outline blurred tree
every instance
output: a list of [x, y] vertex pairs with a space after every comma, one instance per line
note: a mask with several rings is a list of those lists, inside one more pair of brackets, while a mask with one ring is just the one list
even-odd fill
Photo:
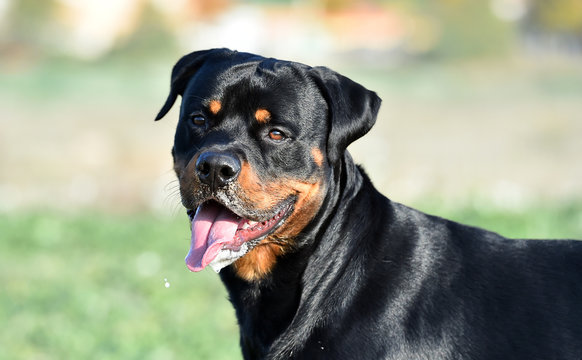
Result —
[[350, 7], [353, 6], [358, 3], [362, 3], [364, 1], [342, 0], [320, 0], [319, 2], [324, 9], [328, 11], [335, 11], [345, 9]]
[[579, 33], [582, 37], [582, 0], [531, 0], [531, 6], [528, 15], [528, 21], [545, 30], [566, 33]]
[[154, 59], [157, 57], [167, 57], [169, 53], [171, 57], [175, 57], [178, 52], [178, 46], [174, 35], [165, 22], [163, 17], [156, 8], [148, 2], [141, 10], [139, 24], [136, 30], [122, 40], [119, 41], [109, 55], [110, 57], [127, 57], [131, 59], [138, 58], [143, 61], [143, 59]]
[[[35, 0], [19, 0], [12, 2], [9, 10], [9, 14], [4, 18], [8, 21], [7, 32], [1, 37], [0, 49], [4, 48], [13, 49], [16, 47], [47, 51], [46, 45], [50, 42], [46, 37], [51, 35], [51, 27], [54, 14], [55, 4], [55, 0], [45, 0], [41, 1]], [[10, 51], [2, 51], [3, 56], [11, 56]]]
[[386, 3], [398, 3], [425, 17], [431, 18], [439, 30], [439, 40], [432, 53], [443, 58], [457, 58], [498, 55], [507, 53], [512, 48], [515, 30], [512, 25], [501, 21], [492, 14], [488, 1], [474, 0], [403, 0], [399, 1], [386, 1]]
[[578, 54], [582, 53], [582, 0], [530, 0], [530, 8], [522, 24], [522, 30], [526, 44], [528, 49], [545, 53], [549, 50], [556, 52], [568, 54]]

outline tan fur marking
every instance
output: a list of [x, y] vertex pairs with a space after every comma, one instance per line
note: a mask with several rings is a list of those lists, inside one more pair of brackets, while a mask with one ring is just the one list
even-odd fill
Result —
[[268, 122], [271, 118], [271, 115], [269, 111], [261, 108], [262, 109], [258, 109], [255, 113], [255, 117], [258, 122], [263, 124]]
[[315, 163], [320, 167], [323, 165], [323, 160], [324, 158], [322, 153], [320, 149], [315, 147], [313, 149], [312, 147], [311, 153]]
[[241, 172], [238, 179], [244, 201], [251, 203], [254, 208], [266, 210], [271, 209], [281, 202], [293, 195], [297, 197], [293, 212], [287, 219], [284, 224], [247, 254], [234, 263], [234, 267], [238, 276], [248, 281], [254, 281], [259, 280], [272, 271], [278, 257], [286, 252], [287, 248], [292, 248], [294, 238], [313, 218], [319, 209], [323, 200], [322, 179], [318, 179], [314, 183], [283, 178], [271, 183], [264, 183], [258, 177], [247, 162], [243, 162]]
[[280, 202], [286, 199], [287, 195], [269, 188], [264, 182], [260, 180], [256, 174], [252, 169], [248, 162], [242, 162], [241, 167], [241, 171], [238, 178], [238, 182], [241, 188], [241, 196], [242, 200], [250, 204], [254, 208], [264, 210], [272, 209], [275, 206]]
[[323, 193], [321, 190], [321, 183], [316, 183], [312, 184], [298, 181], [290, 181], [288, 186], [294, 189], [294, 191], [297, 195], [297, 199], [294, 206], [294, 211], [287, 219], [283, 225], [279, 228], [275, 234], [280, 238], [291, 240], [302, 231], [304, 227], [313, 219], [320, 207], [323, 200]]
[[270, 272], [275, 264], [278, 256], [282, 255], [284, 251], [283, 247], [278, 244], [269, 242], [269, 239], [265, 239], [260, 243], [247, 254], [235, 262], [234, 265], [235, 270], [239, 277], [248, 281], [255, 281], [260, 279]]
[[216, 115], [221, 109], [222, 105], [220, 101], [218, 100], [211, 100], [209, 104], [209, 109], [212, 114]]

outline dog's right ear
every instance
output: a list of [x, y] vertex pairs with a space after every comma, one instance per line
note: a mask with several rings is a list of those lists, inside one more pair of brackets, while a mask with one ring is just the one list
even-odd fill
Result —
[[188, 82], [194, 74], [198, 71], [205, 61], [209, 54], [215, 54], [220, 53], [225, 55], [233, 52], [228, 49], [209, 49], [211, 50], [196, 51], [184, 56], [177, 62], [173, 68], [171, 78], [171, 85], [170, 92], [165, 103], [155, 119], [157, 121], [164, 117], [172, 107], [176, 100], [178, 95], [183, 95]]

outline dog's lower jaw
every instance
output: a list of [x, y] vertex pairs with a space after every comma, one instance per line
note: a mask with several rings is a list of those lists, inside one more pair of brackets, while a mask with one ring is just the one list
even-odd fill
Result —
[[220, 270], [236, 261], [246, 254], [249, 250], [248, 249], [248, 244], [244, 242], [238, 250], [222, 249], [218, 254], [208, 265], [212, 267], [212, 268], [217, 274]]

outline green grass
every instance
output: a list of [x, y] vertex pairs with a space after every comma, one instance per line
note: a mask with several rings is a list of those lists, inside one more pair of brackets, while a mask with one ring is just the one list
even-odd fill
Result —
[[[95, 213], [68, 214], [38, 211], [0, 216], [0, 319], [3, 329], [0, 333], [0, 359], [240, 359], [236, 321], [225, 291], [217, 275], [209, 270], [196, 274], [188, 272], [183, 263], [189, 240], [189, 230], [184, 215], [171, 218], [145, 214], [120, 216]], [[460, 207], [439, 209], [438, 202], [426, 202], [421, 209], [471, 224], [484, 226], [512, 237], [582, 237], [582, 203], [549, 206], [544, 211], [539, 206], [519, 213], [502, 211], [492, 208]], [[172, 285], [166, 289], [164, 278]]]
[[510, 208], [502, 209], [485, 201], [476, 199], [463, 205], [451, 205], [432, 199], [415, 205], [416, 208], [428, 213], [447, 218], [465, 224], [481, 227], [498, 233], [509, 238], [544, 239], [577, 239], [582, 240], [582, 201], [574, 200], [570, 202], [554, 203], [534, 203], [527, 207], [525, 205], [518, 208]]
[[[0, 322], [4, 328], [0, 335], [0, 359], [240, 359], [236, 321], [225, 291], [216, 274], [209, 271], [194, 275], [186, 269], [183, 260], [189, 241], [187, 221], [182, 217], [178, 219], [158, 218], [152, 215], [114, 216], [99, 214], [80, 214], [71, 216], [62, 214], [36, 213], [0, 217]], [[170, 287], [166, 289], [164, 279], [168, 280]]]

